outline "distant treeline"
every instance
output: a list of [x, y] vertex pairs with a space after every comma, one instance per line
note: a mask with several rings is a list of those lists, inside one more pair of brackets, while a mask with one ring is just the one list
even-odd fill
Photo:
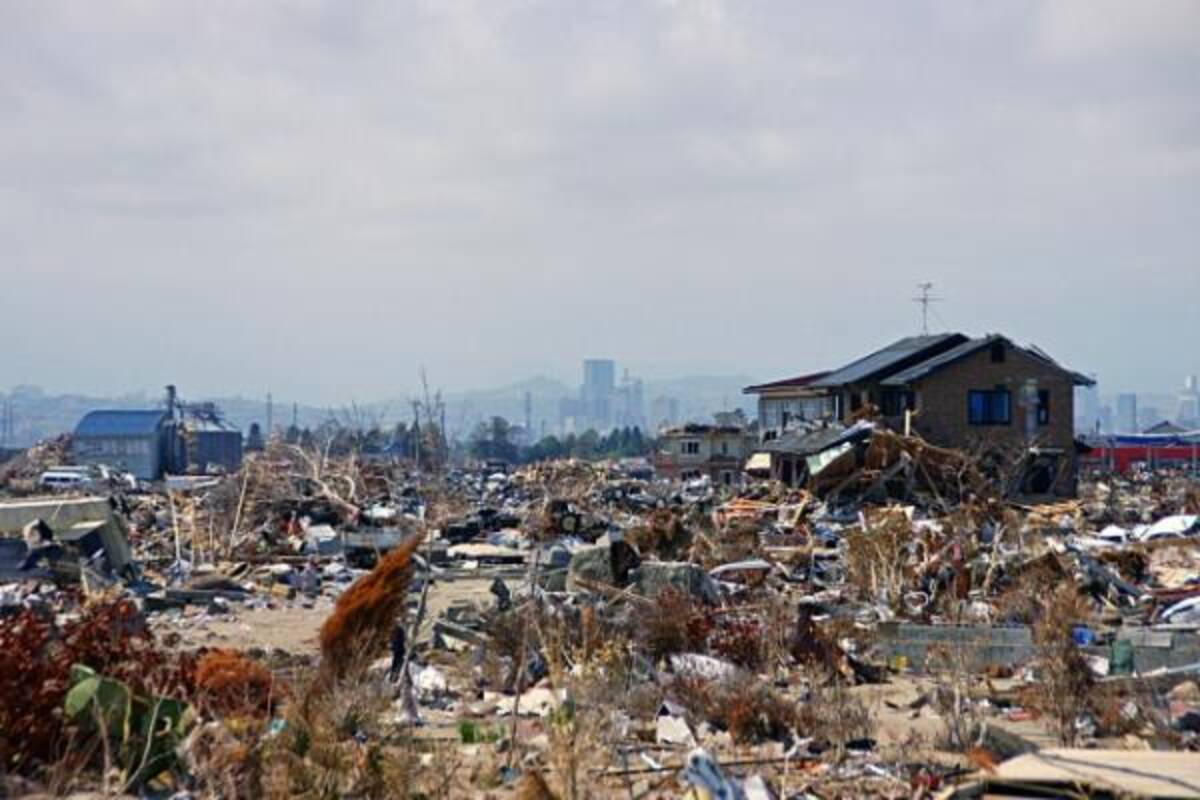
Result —
[[[448, 455], [451, 461], [460, 461], [465, 458], [521, 464], [563, 458], [576, 458], [588, 460], [645, 456], [654, 450], [654, 438], [644, 434], [639, 427], [617, 428], [603, 435], [594, 430], [560, 437], [548, 435], [530, 446], [519, 443], [522, 433], [502, 417], [493, 417], [490, 421], [479, 423], [465, 442], [445, 442], [435, 423], [418, 427], [401, 423], [391, 428], [374, 427], [362, 428], [330, 422], [314, 428], [288, 427], [283, 434], [284, 442], [327, 451], [330, 455], [343, 456], [352, 452], [383, 457], [414, 458], [419, 445], [423, 463], [442, 462]], [[256, 424], [247, 439], [247, 449], [256, 450], [263, 446], [261, 433]]]
[[601, 459], [645, 456], [653, 450], [653, 438], [644, 436], [639, 427], [616, 428], [604, 435], [592, 429], [577, 435], [572, 433], [562, 437], [548, 436], [529, 446], [522, 446], [516, 443], [512, 426], [503, 417], [493, 417], [490, 422], [480, 423], [473, 432], [468, 443], [469, 456], [481, 460], [499, 460], [511, 463], [527, 463], [560, 458]]

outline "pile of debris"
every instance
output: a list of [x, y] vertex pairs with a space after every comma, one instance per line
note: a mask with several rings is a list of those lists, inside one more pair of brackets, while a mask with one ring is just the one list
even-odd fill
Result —
[[37, 493], [39, 477], [48, 469], [58, 465], [70, 463], [69, 454], [71, 437], [68, 433], [62, 435], [39, 443], [0, 465], [0, 492], [15, 497]]
[[[409, 793], [514, 796], [648, 795], [687, 785], [720, 797], [927, 796], [937, 791], [990, 791], [1010, 781], [1052, 784], [1071, 759], [1095, 786], [1128, 789], [1093, 759], [1049, 746], [1118, 748], [1133, 765], [1140, 751], [1173, 751], [1162, 774], [1200, 764], [1200, 527], [1197, 478], [1167, 471], [1086, 477], [1079, 498], [1032, 506], [1016, 502], [979, 459], [863, 422], [780, 444], [804, 463], [802, 486], [761, 480], [743, 488], [656, 480], [628, 464], [556, 460], [510, 471], [484, 468], [420, 474], [403, 462], [365, 461], [274, 443], [236, 473], [91, 496], [0, 501], [0, 636], [67, 642], [55, 680], [36, 695], [39, 708], [63, 708], [62, 725], [44, 734], [98, 743], [83, 713], [115, 714], [130, 731], [142, 731], [147, 707], [172, 709], [163, 741], [144, 733], [108, 747], [122, 756], [126, 787], [246, 796]], [[111, 643], [148, 633], [151, 643], [96, 650], [70, 621], [122, 603], [122, 628], [92, 632]], [[128, 664], [143, 651], [177, 678], [170, 691], [138, 683]], [[103, 746], [80, 752], [76, 788], [95, 788]], [[16, 770], [32, 778], [46, 768], [50, 750], [40, 749]], [[131, 762], [137, 748], [164, 756], [146, 765]], [[51, 456], [27, 455], [23, 475]], [[21, 696], [10, 707], [33, 713]]]

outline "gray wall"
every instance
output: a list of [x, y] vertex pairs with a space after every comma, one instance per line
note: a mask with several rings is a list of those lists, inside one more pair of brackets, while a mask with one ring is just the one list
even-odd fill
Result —
[[138, 436], [75, 436], [72, 445], [72, 458], [78, 465], [104, 465], [130, 472], [139, 479], [154, 480], [162, 476], [162, 433], [155, 433]]

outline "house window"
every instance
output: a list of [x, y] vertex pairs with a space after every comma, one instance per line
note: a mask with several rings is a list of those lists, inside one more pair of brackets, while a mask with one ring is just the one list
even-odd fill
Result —
[[1005, 389], [993, 390], [972, 390], [968, 392], [968, 423], [974, 425], [1006, 425], [1011, 424], [1011, 393]]
[[1003, 341], [996, 341], [991, 344], [990, 349], [990, 359], [992, 363], [1004, 363], [1005, 359], [1005, 347]]
[[697, 455], [700, 451], [700, 444], [698, 441], [690, 440], [681, 443], [681, 453], [687, 455]]
[[728, 455], [728, 442], [721, 442], [721, 449], [722, 455]]
[[1044, 426], [1049, 424], [1050, 418], [1050, 394], [1049, 390], [1043, 389], [1038, 390], [1037, 411], [1037, 422], [1039, 426]]
[[881, 397], [882, 410], [883, 416], [900, 416], [906, 411], [915, 409], [915, 397], [913, 392], [904, 390], [884, 390]]

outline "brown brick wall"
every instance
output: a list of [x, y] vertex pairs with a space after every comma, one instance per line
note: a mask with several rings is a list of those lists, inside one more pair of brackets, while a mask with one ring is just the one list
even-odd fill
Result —
[[[1021, 391], [1026, 379], [1036, 379], [1037, 389], [1049, 390], [1049, 424], [1036, 427], [1035, 442], [1039, 446], [1061, 448], [1070, 462], [1066, 480], [1055, 487], [1058, 494], [1072, 494], [1074, 490], [1074, 386], [1069, 374], [1008, 346], [1003, 363], [992, 363], [990, 351], [986, 348], [938, 371], [915, 384], [917, 412], [914, 422], [915, 431], [932, 443], [969, 450], [990, 444], [1000, 445], [1006, 449], [1018, 447], [1024, 443], [1026, 434], [1025, 408], [1021, 405]], [[1011, 423], [1007, 425], [971, 425], [968, 420], [968, 391], [973, 390], [990, 390], [1001, 386], [1011, 392]]]

